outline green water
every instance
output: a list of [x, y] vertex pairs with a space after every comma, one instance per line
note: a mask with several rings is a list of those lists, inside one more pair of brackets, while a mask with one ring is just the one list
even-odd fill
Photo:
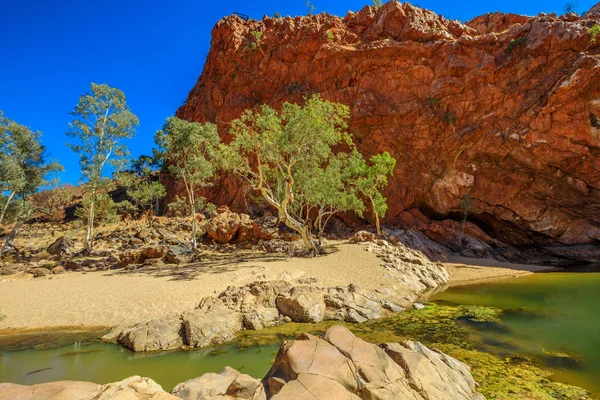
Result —
[[594, 393], [595, 397], [600, 397], [600, 273], [548, 273], [532, 275], [505, 281], [453, 288], [435, 296], [431, 300], [464, 305], [476, 305], [501, 308], [508, 311], [503, 313], [500, 324], [473, 326], [481, 337], [483, 349], [501, 355], [516, 353], [530, 354], [537, 361], [558, 371], [555, 380], [583, 387]]
[[92, 343], [85, 345], [76, 343], [71, 345], [48, 350], [28, 350], [0, 353], [0, 382], [10, 382], [22, 384], [33, 384], [58, 380], [77, 380], [104, 383], [118, 381], [133, 375], [149, 377], [162, 385], [163, 389], [170, 391], [176, 384], [209, 372], [219, 372], [224, 366], [230, 366], [254, 377], [261, 378], [267, 373], [279, 347], [277, 344], [263, 347], [240, 350], [232, 346], [198, 351], [151, 354], [133, 353], [116, 345], [101, 343]]
[[[503, 309], [500, 322], [476, 322], [460, 319], [459, 324], [468, 324], [475, 332], [469, 340], [480, 350], [511, 358], [517, 353], [526, 355], [558, 372], [552, 379], [585, 388], [593, 393], [595, 398], [600, 398], [600, 294], [600, 273], [553, 273], [534, 275], [492, 283], [452, 288], [430, 299], [441, 303], [495, 307]], [[233, 346], [198, 351], [151, 354], [132, 353], [115, 345], [85, 341], [85, 335], [83, 341], [66, 346], [63, 340], [58, 348], [39, 350], [0, 351], [0, 382], [31, 384], [59, 380], [80, 380], [104, 383], [118, 381], [132, 375], [147, 376], [161, 384], [165, 390], [171, 390], [174, 385], [209, 372], [218, 372], [225, 366], [230, 366], [257, 378], [262, 378], [269, 369], [279, 347], [275, 344], [241, 350]], [[411, 334], [427, 344], [429, 336], [434, 343], [439, 329], [428, 329], [428, 322], [420, 322], [422, 329], [417, 329], [413, 326], [416, 320], [408, 312], [400, 314], [394, 319], [373, 321], [367, 324], [350, 326], [366, 335], [380, 331]], [[20, 338], [16, 347], [9, 347], [8, 343], [15, 343], [15, 338], [0, 338], [0, 349], [32, 347], [34, 342], [57, 343], [55, 339], [34, 336]], [[299, 331], [326, 329], [325, 324], [298, 327]], [[281, 341], [281, 337], [274, 335], [272, 341]], [[377, 343], [388, 340], [378, 338]]]

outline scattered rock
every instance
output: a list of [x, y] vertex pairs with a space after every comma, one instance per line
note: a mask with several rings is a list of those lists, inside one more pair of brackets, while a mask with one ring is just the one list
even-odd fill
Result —
[[46, 268], [31, 268], [30, 270], [29, 268], [29, 273], [33, 274], [34, 277], [42, 277], [47, 276], [51, 274], [50, 270]]
[[216, 305], [206, 308], [199, 308], [191, 312], [187, 312], [182, 315], [185, 332], [186, 345], [196, 348], [201, 348], [221, 344], [233, 340], [236, 333], [243, 329], [242, 318], [241, 314], [223, 306]]
[[179, 316], [156, 319], [127, 328], [119, 328], [102, 338], [108, 341], [116, 341], [125, 347], [137, 352], [146, 352], [179, 349], [184, 347], [184, 343], [182, 326], [182, 322]]
[[72, 240], [64, 236], [61, 236], [46, 249], [47, 252], [52, 255], [60, 255], [69, 254], [71, 249], [74, 244]]
[[287, 316], [294, 322], [316, 323], [322, 321], [324, 318], [326, 308], [322, 291], [308, 287], [294, 287], [289, 294], [283, 294], [278, 296], [276, 300], [276, 305], [282, 315]]
[[171, 264], [179, 264], [184, 263], [192, 257], [193, 253], [186, 245], [181, 244], [174, 246], [170, 247], [165, 256], [164, 259], [165, 262]]
[[66, 269], [62, 266], [56, 266], [52, 268], [51, 271], [52, 274], [61, 274], [66, 272]]

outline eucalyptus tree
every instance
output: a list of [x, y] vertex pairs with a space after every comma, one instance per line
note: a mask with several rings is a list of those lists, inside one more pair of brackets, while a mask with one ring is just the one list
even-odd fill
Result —
[[104, 84], [98, 84], [92, 83], [88, 93], [81, 96], [78, 103], [70, 114], [74, 117], [66, 134], [74, 140], [67, 145], [74, 151], [79, 154], [82, 177], [87, 183], [89, 202], [86, 234], [84, 242], [85, 250], [89, 253], [93, 247], [95, 206], [102, 189], [108, 183], [105, 175], [110, 166], [113, 171], [121, 169], [129, 152], [122, 140], [132, 138], [138, 125], [138, 118], [132, 112], [127, 104], [125, 95], [122, 91]]
[[355, 150], [350, 153], [340, 152], [331, 156], [325, 165], [312, 170], [304, 168], [299, 169], [297, 181], [297, 195], [293, 206], [302, 217], [312, 225], [313, 229], [317, 231], [320, 246], [325, 228], [331, 217], [342, 212], [352, 211], [362, 217], [365, 207], [356, 184], [357, 180], [356, 170], [362, 160], [361, 154]]
[[5, 117], [0, 110], [0, 194], [6, 193], [0, 214], [0, 225], [4, 220], [8, 209], [14, 200], [24, 201], [41, 187], [46, 184], [48, 175], [63, 168], [55, 162], [46, 162], [45, 157], [45, 148], [41, 143], [41, 132], [33, 131], [29, 128]]
[[258, 111], [247, 110], [240, 118], [232, 122], [230, 133], [234, 137], [229, 146], [223, 146], [224, 166], [246, 180], [252, 188], [260, 192], [269, 205], [277, 210], [280, 221], [300, 235], [308, 251], [314, 255], [319, 253], [319, 246], [313, 239], [308, 218], [301, 205], [303, 196], [305, 204], [312, 204], [310, 190], [324, 192], [308, 186], [306, 180], [315, 174], [320, 173], [335, 158], [332, 146], [352, 143], [346, 131], [349, 110], [347, 106], [322, 100], [317, 94], [305, 100], [304, 107], [296, 104], [284, 103], [280, 112], [264, 104]]
[[8, 119], [0, 111], [0, 191], [7, 194], [0, 215], [0, 223], [4, 221], [8, 211], [10, 211], [14, 226], [4, 242], [3, 250], [14, 248], [14, 240], [23, 224], [33, 213], [36, 209], [30, 199], [40, 188], [50, 183], [51, 174], [62, 170], [62, 166], [55, 162], [46, 161], [46, 149], [41, 143], [41, 132], [35, 132], [25, 126]]
[[[164, 197], [166, 193], [166, 189], [158, 180], [158, 175], [156, 171], [159, 167], [160, 162], [152, 157], [147, 155], [143, 155], [131, 161], [129, 170], [118, 175], [118, 182], [125, 190], [129, 199], [124, 201], [136, 211], [140, 210], [149, 211], [153, 210], [158, 214], [159, 200]], [[149, 225], [152, 226], [152, 216], [150, 211], [147, 215]]]
[[377, 234], [381, 236], [381, 231], [380, 218], [384, 217], [387, 211], [387, 199], [382, 195], [381, 190], [387, 186], [388, 182], [388, 176], [392, 175], [397, 161], [387, 152], [372, 156], [369, 160], [369, 164], [364, 160], [358, 164], [358, 169], [356, 170], [358, 190], [368, 199], [375, 218]]
[[159, 148], [159, 154], [162, 154], [163, 163], [171, 174], [183, 182], [186, 196], [182, 199], [178, 198], [178, 205], [183, 204], [185, 209], [191, 214], [192, 224], [192, 233], [191, 244], [193, 249], [197, 249], [197, 228], [196, 213], [215, 207], [197, 193], [202, 189], [212, 186], [212, 180], [217, 170], [219, 163], [219, 148], [220, 140], [216, 125], [211, 123], [202, 124], [195, 122], [189, 122], [175, 117], [167, 118], [162, 130], [157, 132], [155, 140]]

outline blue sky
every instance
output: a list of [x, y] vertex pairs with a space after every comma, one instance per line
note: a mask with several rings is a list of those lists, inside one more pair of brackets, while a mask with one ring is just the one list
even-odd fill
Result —
[[[205, 1], [107, 0], [103, 1], [69, 0], [44, 1], [0, 0], [0, 110], [4, 110], [5, 116], [43, 132], [43, 143], [47, 146], [50, 156], [61, 162], [67, 170], [60, 176], [63, 183], [77, 183], [79, 178], [78, 156], [65, 147], [67, 126], [71, 119], [69, 114], [82, 94], [88, 91], [91, 82], [105, 83], [123, 90], [134, 113], [138, 115], [140, 122], [136, 137], [127, 143], [133, 156], [149, 153], [153, 145], [153, 135], [185, 99], [199, 76], [209, 49], [211, 29], [219, 19], [236, 11], [258, 19], [277, 11], [283, 15], [306, 14], [306, 0], [268, 1]], [[484, 0], [473, 2], [430, 0], [418, 0], [412, 3], [430, 9], [447, 17], [465, 21], [483, 13], [497, 11], [534, 15], [541, 11], [563, 13], [567, 0], [527, 1], [494, 1]], [[314, 0], [315, 12], [326, 12], [336, 15], [345, 15], [348, 10], [358, 10], [371, 2], [351, 0], [337, 1]], [[576, 11], [581, 13], [590, 8], [596, 1], [575, 1]]]

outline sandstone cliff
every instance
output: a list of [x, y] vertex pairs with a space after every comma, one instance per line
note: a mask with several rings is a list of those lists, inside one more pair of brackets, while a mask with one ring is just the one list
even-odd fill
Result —
[[[471, 218], [484, 232], [478, 234], [494, 246], [598, 244], [600, 237], [600, 43], [591, 44], [588, 29], [600, 20], [599, 4], [582, 17], [572, 13], [561, 16], [541, 14], [535, 17], [495, 13], [478, 17], [465, 24], [448, 20], [428, 10], [392, 1], [379, 8], [367, 7], [344, 18], [326, 15], [244, 21], [235, 16], [224, 18], [214, 27], [211, 48], [201, 77], [176, 115], [187, 120], [216, 122], [225, 141], [229, 122], [244, 110], [265, 103], [276, 106], [286, 101], [302, 101], [303, 96], [318, 92], [326, 99], [351, 106], [350, 130], [363, 154], [390, 151], [399, 163], [386, 193], [390, 205], [386, 223], [418, 227], [434, 240], [442, 227], [431, 228], [430, 220], [460, 219], [460, 198], [469, 193], [477, 210]], [[224, 179], [214, 201], [223, 204], [244, 204], [231, 179]], [[263, 32], [259, 44], [253, 48], [254, 32]]]

